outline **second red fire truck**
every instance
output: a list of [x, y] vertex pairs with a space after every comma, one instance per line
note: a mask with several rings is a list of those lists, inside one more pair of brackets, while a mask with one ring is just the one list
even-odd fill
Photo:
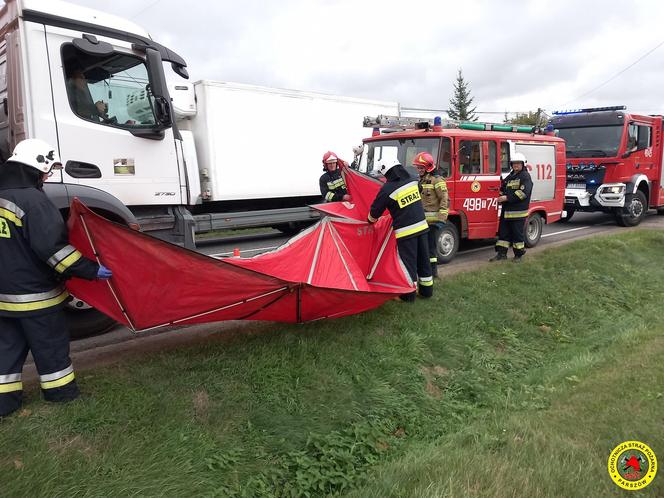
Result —
[[663, 116], [633, 114], [626, 112], [625, 106], [615, 106], [554, 113], [551, 123], [559, 132], [559, 136], [566, 141], [566, 159], [567, 180], [563, 221], [569, 220], [576, 211], [602, 211], [612, 213], [620, 226], [637, 226], [644, 218], [649, 208], [656, 208], [660, 214], [664, 214], [664, 179], [662, 163], [662, 134]]
[[375, 127], [374, 136], [364, 140], [364, 149], [359, 165], [360, 172], [372, 174], [379, 160], [397, 158], [404, 166], [410, 166], [414, 157], [421, 152], [428, 152], [433, 156], [437, 165], [437, 173], [446, 179], [450, 202], [449, 219], [440, 235], [438, 243], [438, 262], [449, 262], [457, 252], [461, 239], [488, 239], [497, 236], [500, 206], [497, 201], [502, 177], [510, 171], [509, 160], [511, 153], [520, 152], [526, 156], [528, 169], [534, 183], [526, 230], [526, 245], [531, 248], [539, 242], [544, 224], [559, 221], [562, 212], [565, 187], [565, 141], [554, 136], [532, 133], [532, 127], [475, 123], [450, 123], [443, 125], [438, 117], [433, 123], [412, 118], [379, 117], [365, 120], [365, 126]]

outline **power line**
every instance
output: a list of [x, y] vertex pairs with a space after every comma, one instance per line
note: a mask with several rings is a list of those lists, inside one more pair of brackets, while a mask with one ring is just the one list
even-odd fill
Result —
[[133, 19], [137, 17], [141, 14], [143, 13], [154, 6], [162, 0], [155, 0], [155, 1], [148, 5], [144, 8], [129, 18]]
[[664, 40], [656, 46], [648, 51], [632, 63], [599, 85], [595, 87], [581, 95], [557, 107], [563, 107], [570, 103], [580, 99], [592, 93], [598, 89], [604, 86], [615, 79], [634, 66], [653, 52], [663, 45], [664, 45]]

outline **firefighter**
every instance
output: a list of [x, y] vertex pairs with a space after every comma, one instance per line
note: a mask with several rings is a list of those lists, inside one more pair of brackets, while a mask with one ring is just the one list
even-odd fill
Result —
[[524, 232], [529, 206], [532, 189], [532, 181], [529, 173], [526, 168], [526, 159], [523, 154], [517, 152], [512, 155], [510, 161], [511, 171], [502, 181], [498, 202], [502, 205], [499, 228], [498, 239], [495, 246], [496, 254], [490, 261], [497, 261], [507, 259], [507, 252], [511, 245], [514, 253], [514, 262], [520, 262], [525, 253]]
[[415, 157], [412, 164], [417, 168], [420, 177], [419, 186], [426, 218], [429, 228], [428, 236], [429, 258], [432, 274], [434, 278], [438, 278], [437, 268], [438, 264], [437, 257], [437, 242], [440, 232], [448, 218], [448, 210], [449, 200], [447, 188], [445, 180], [440, 176], [434, 174], [436, 166], [432, 155], [426, 152], [420, 152]]
[[[429, 258], [427, 233], [429, 229], [426, 219], [417, 180], [413, 179], [399, 161], [395, 159], [382, 162], [380, 166], [380, 172], [386, 177], [386, 182], [381, 188], [371, 206], [368, 218], [369, 223], [375, 223], [387, 208], [392, 218], [392, 225], [395, 233], [399, 255], [405, 266], [413, 282], [417, 282], [420, 296], [427, 298], [431, 297], [433, 293], [433, 280]], [[411, 302], [415, 300], [416, 292], [400, 296], [403, 301]]]
[[0, 270], [0, 418], [20, 408], [22, 401], [22, 371], [27, 352], [31, 351], [38, 371], [43, 395], [47, 401], [62, 402], [75, 399], [79, 394], [69, 353], [69, 340], [63, 308], [68, 298], [63, 282], [73, 276], [90, 279], [111, 277], [111, 271], [82, 256], [80, 252], [68, 244], [67, 229], [59, 212], [42, 190], [43, 181], [50, 176], [53, 168], [61, 167], [60, 160], [53, 147], [41, 140], [29, 139], [19, 143], [6, 163], [0, 165]]
[[325, 202], [344, 201], [351, 202], [351, 197], [348, 193], [339, 165], [342, 161], [330, 150], [323, 155], [323, 169], [325, 172], [320, 178], [319, 183], [322, 196], [323, 195]]

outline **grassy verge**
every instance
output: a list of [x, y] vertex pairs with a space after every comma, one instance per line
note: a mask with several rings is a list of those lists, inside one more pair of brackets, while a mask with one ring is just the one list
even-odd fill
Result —
[[[434, 300], [409, 306], [394, 301], [379, 310], [356, 317], [301, 326], [273, 326], [229, 342], [221, 340], [144, 357], [79, 376], [85, 398], [65, 406], [46, 405], [30, 390], [24, 412], [0, 423], [1, 496], [316, 496], [349, 492], [355, 496], [619, 496], [624, 492], [610, 483], [605, 463], [610, 451], [619, 441], [635, 438], [648, 443], [664, 462], [661, 338], [664, 267], [664, 233], [644, 230], [615, 237], [586, 240], [547, 252], [522, 265], [500, 264], [478, 272], [460, 275], [438, 284]], [[643, 496], [664, 494], [664, 477], [659, 474]]]

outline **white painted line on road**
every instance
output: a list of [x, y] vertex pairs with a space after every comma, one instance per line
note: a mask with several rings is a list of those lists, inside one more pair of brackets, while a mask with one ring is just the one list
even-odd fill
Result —
[[611, 225], [615, 225], [616, 224], [612, 221], [607, 221], [605, 222], [592, 225], [579, 227], [550, 233], [542, 235], [542, 238], [553, 236], [584, 229], [596, 227], [601, 226]]
[[583, 227], [579, 227], [550, 233], [544, 234], [540, 237], [543, 238], [553, 236], [576, 231], [585, 229], [590, 228], [592, 227], [590, 226], [581, 226]]
[[[268, 247], [249, 249], [245, 249], [240, 251], [241, 253], [254, 252], [263, 251], [267, 251], [275, 249], [282, 246], [270, 246], [272, 247]], [[225, 257], [232, 256], [233, 252], [234, 251], [229, 251], [231, 252], [227, 252], [207, 255], [214, 258], [220, 258]]]

